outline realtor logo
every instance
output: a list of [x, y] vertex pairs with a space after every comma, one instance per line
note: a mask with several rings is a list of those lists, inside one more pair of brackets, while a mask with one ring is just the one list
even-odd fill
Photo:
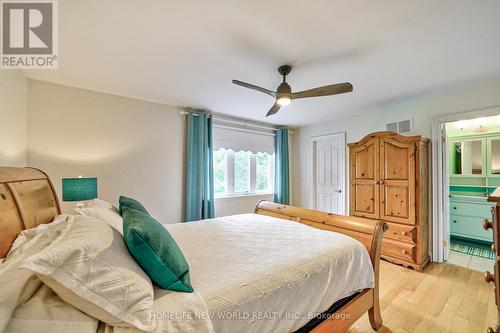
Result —
[[3, 0], [1, 4], [2, 29], [1, 38], [1, 57], [0, 68], [5, 69], [53, 69], [57, 68], [57, 3], [55, 0], [37, 1], [25, 1]]

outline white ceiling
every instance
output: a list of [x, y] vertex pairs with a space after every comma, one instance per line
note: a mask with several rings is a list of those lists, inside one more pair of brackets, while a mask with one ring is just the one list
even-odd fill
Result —
[[[205, 108], [213, 112], [254, 120], [293, 126], [315, 123], [366, 111], [370, 106], [428, 92], [433, 88], [446, 87], [500, 74], [500, 0], [381, 0], [349, 1], [315, 0], [306, 1], [178, 0], [59, 0], [59, 70], [25, 71], [30, 78], [173, 105]], [[266, 120], [265, 115], [273, 103], [272, 97], [231, 84], [233, 77], [274, 90], [281, 80], [275, 68], [286, 63], [295, 66], [287, 80], [295, 91], [348, 80], [354, 85], [354, 92], [344, 95], [298, 100]]]

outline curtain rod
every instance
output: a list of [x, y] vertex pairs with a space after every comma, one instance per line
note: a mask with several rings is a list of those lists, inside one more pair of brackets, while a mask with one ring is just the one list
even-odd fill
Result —
[[[277, 129], [278, 128], [266, 126], [254, 124], [243, 121], [234, 120], [217, 116], [211, 115], [212, 119], [240, 125], [247, 126], [264, 129], [276, 131]], [[185, 115], [189, 114], [189, 112], [183, 111], [180, 112], [181, 115]], [[294, 134], [294, 132], [289, 130], [289, 134]], [[193, 113], [193, 115], [198, 116], [198, 114], [197, 113]]]

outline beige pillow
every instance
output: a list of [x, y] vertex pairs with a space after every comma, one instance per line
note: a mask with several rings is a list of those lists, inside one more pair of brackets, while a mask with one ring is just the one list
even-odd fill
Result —
[[101, 221], [87, 216], [76, 215], [68, 218], [69, 230], [63, 236], [40, 253], [25, 260], [21, 267], [32, 271], [63, 300], [91, 316], [113, 326], [132, 326], [145, 331], [151, 331], [155, 328], [152, 312], [154, 294], [151, 281], [129, 254], [122, 236], [115, 230]]
[[[44, 246], [48, 245], [51, 241], [57, 237], [64, 227], [65, 222], [66, 223], [68, 216], [67, 214], [62, 214], [55, 217], [51, 223], [45, 224], [41, 224], [33, 228], [22, 230], [15, 240], [10, 249], [6, 257], [10, 257], [25, 250], [24, 249], [30, 241], [39, 235], [45, 233], [45, 235], [37, 240], [39, 247], [41, 242], [43, 243], [42, 239], [47, 242]], [[34, 246], [31, 242], [29, 246]]]
[[12, 315], [6, 328], [4, 333], [20, 333], [43, 332], [57, 333], [80, 332], [90, 332], [95, 333], [98, 328], [98, 320], [91, 317], [78, 310], [60, 298], [46, 285], [41, 285], [33, 294], [29, 299], [18, 306]]

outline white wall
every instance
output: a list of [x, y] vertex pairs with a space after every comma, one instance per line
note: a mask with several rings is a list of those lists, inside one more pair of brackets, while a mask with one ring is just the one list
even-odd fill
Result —
[[25, 166], [26, 162], [27, 136], [27, 97], [28, 83], [21, 71], [13, 70], [0, 70], [0, 165], [5, 166]]
[[[185, 121], [179, 114], [179, 108], [42, 82], [29, 80], [28, 142], [28, 164], [46, 171], [51, 178], [61, 199], [61, 177], [98, 176], [99, 198], [116, 203], [120, 194], [130, 196], [142, 202], [149, 211], [163, 223], [178, 222], [182, 220], [183, 210], [183, 184]], [[62, 208], [69, 213], [75, 205], [66, 202]]]
[[294, 136], [294, 147], [293, 164], [295, 169], [294, 186], [294, 204], [305, 207], [311, 207], [310, 196], [311, 187], [310, 180], [310, 137], [345, 131], [347, 143], [354, 142], [372, 132], [385, 130], [385, 124], [397, 120], [402, 120], [413, 116], [415, 127], [414, 134], [419, 134], [430, 137], [432, 119], [444, 115], [469, 111], [500, 105], [500, 78], [477, 84], [472, 84], [449, 90], [443, 90], [438, 93], [417, 98], [406, 99], [400, 102], [365, 110], [362, 115], [352, 117], [300, 128]]
[[[99, 197], [113, 203], [117, 202], [119, 195], [128, 195], [142, 202], [149, 211], [163, 223], [183, 221], [184, 201], [185, 120], [179, 113], [179, 108], [38, 81], [29, 80], [28, 144], [28, 165], [40, 168], [49, 174], [61, 199], [61, 178], [81, 175], [98, 177]], [[216, 200], [215, 207], [217, 216], [221, 216], [253, 212], [256, 203], [262, 199], [272, 200], [272, 196], [251, 197]], [[71, 213], [74, 203], [63, 203], [63, 210]]]

